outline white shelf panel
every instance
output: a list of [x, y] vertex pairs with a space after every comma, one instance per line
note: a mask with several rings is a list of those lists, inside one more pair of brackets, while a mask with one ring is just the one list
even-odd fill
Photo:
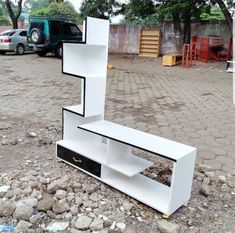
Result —
[[[107, 166], [112, 169], [117, 171], [127, 176], [131, 177], [141, 172], [147, 168], [153, 165], [153, 163], [144, 159], [138, 157], [134, 155], [132, 155], [125, 157], [124, 155], [122, 159], [123, 160], [117, 160], [112, 163], [108, 163]], [[112, 156], [111, 154], [110, 156]]]
[[82, 116], [83, 112], [83, 106], [81, 105], [77, 105], [73, 106], [65, 107], [63, 109], [74, 112], [75, 113], [81, 114]]
[[85, 77], [89, 76], [92, 77], [98, 76], [102, 77], [106, 77], [107, 67], [107, 46], [101, 45], [94, 45], [75, 43], [71, 43], [67, 42], [63, 44], [63, 72], [73, 75]]
[[57, 144], [73, 151], [84, 156], [97, 162], [101, 164], [106, 164], [107, 159], [106, 154], [106, 145], [103, 143], [92, 142], [84, 141], [80, 141], [64, 140], [60, 140], [62, 141], [58, 141]]
[[108, 168], [103, 167], [102, 173], [102, 181], [107, 184], [117, 189], [150, 206], [164, 213], [168, 212], [169, 199], [170, 193], [170, 187], [164, 185], [151, 179], [139, 174], [132, 177], [128, 177], [121, 174], [115, 171], [113, 171]]
[[78, 126], [80, 128], [106, 137], [112, 139], [122, 142], [147, 151], [158, 154], [171, 160], [176, 161], [188, 154], [196, 150], [196, 148], [189, 146], [173, 141], [157, 136], [153, 135], [134, 129], [117, 124], [107, 121], [101, 120], [103, 121], [98, 121]]

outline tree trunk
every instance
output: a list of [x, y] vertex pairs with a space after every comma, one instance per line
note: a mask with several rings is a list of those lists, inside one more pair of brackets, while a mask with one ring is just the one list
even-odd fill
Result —
[[184, 34], [183, 41], [184, 43], [188, 43], [189, 45], [191, 38], [191, 15], [190, 13], [186, 13], [185, 17], [184, 18]]
[[13, 29], [18, 29], [18, 20], [16, 20], [15, 18], [10, 20], [12, 20], [12, 23]]
[[13, 29], [18, 29], [18, 19], [21, 13], [22, 7], [22, 1], [24, 0], [18, 0], [17, 7], [17, 11], [15, 15], [12, 9], [11, 1], [9, 0], [5, 0], [5, 2], [8, 12], [10, 18], [12, 22]]
[[180, 17], [178, 12], [173, 12], [172, 15], [174, 28], [175, 38], [176, 49], [177, 53], [181, 53], [182, 51], [183, 40], [182, 39], [182, 29], [181, 24]]
[[216, 0], [216, 2], [219, 6], [224, 15], [229, 27], [231, 33], [232, 35], [233, 22], [232, 17], [229, 11], [228, 10], [228, 9], [225, 4], [223, 0]]

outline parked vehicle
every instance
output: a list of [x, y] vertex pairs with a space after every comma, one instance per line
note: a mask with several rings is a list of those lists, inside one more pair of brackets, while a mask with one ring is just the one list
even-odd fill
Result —
[[27, 44], [27, 30], [23, 29], [14, 29], [6, 31], [5, 31], [0, 34], [0, 54], [3, 55], [7, 52], [14, 52], [14, 51], [19, 55], [23, 55], [26, 50], [30, 50], [30, 49]]
[[62, 50], [62, 40], [71, 40], [82, 41], [82, 33], [76, 24], [71, 23], [63, 21], [55, 20], [42, 16], [37, 17], [31, 17], [28, 28], [27, 35], [28, 46], [32, 48], [38, 56], [46, 56], [47, 53], [50, 52], [54, 53], [57, 57], [62, 58], [63, 51]]

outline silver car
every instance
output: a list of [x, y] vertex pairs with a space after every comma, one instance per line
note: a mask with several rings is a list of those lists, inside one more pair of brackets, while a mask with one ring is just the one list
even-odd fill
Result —
[[16, 52], [16, 54], [23, 55], [26, 50], [30, 50], [30, 49], [27, 44], [27, 39], [26, 34], [27, 36], [27, 30], [23, 29], [13, 29], [11, 30], [5, 31], [1, 33], [0, 34], [0, 54], [3, 55], [7, 52]]

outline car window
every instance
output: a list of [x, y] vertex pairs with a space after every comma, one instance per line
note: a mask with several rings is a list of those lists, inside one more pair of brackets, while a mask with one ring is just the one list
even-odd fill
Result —
[[27, 33], [27, 31], [22, 31], [18, 34], [21, 35], [19, 36], [26, 37]]
[[73, 25], [70, 25], [70, 27], [72, 35], [77, 36], [81, 35], [81, 31], [79, 30], [77, 26]]
[[44, 22], [31, 22], [30, 25], [29, 31], [30, 31], [34, 28], [38, 28], [42, 31], [44, 31]]
[[16, 31], [15, 30], [11, 30], [9, 31], [5, 31], [1, 33], [1, 36], [10, 36], [14, 35]]
[[59, 29], [60, 23], [56, 21], [51, 21], [51, 35], [56, 36], [60, 35], [60, 27]]
[[78, 36], [81, 35], [81, 31], [79, 30], [77, 26], [69, 24], [63, 24], [63, 29], [64, 35]]

